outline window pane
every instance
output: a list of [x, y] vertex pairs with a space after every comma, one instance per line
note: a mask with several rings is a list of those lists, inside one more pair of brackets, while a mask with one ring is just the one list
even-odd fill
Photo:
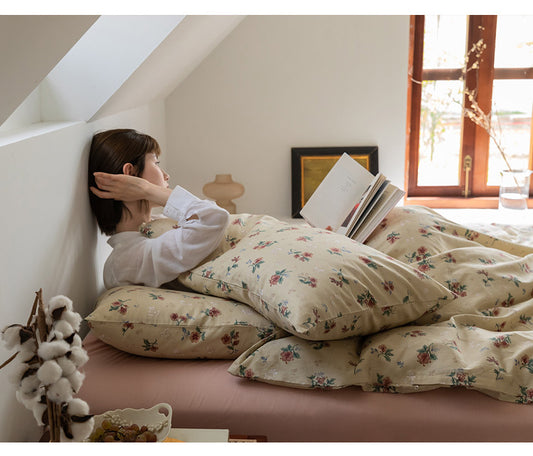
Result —
[[459, 185], [459, 178], [460, 136], [462, 120], [460, 104], [453, 100], [461, 100], [462, 81], [423, 81], [422, 88], [421, 115], [419, 149], [418, 186]]
[[495, 68], [520, 68], [533, 67], [533, 16], [498, 16], [497, 21], [496, 39], [495, 60]]
[[467, 16], [459, 16], [425, 15], [425, 23], [423, 65], [423, 69], [452, 68], [462, 68], [464, 63], [466, 36]]
[[[533, 107], [533, 80], [495, 80], [493, 87], [492, 121], [496, 137], [501, 141], [505, 154], [513, 169], [527, 169], [529, 164], [530, 141], [531, 135], [531, 119]], [[489, 151], [489, 167], [487, 185], [500, 185], [500, 171], [507, 168], [498, 148], [491, 139]]]

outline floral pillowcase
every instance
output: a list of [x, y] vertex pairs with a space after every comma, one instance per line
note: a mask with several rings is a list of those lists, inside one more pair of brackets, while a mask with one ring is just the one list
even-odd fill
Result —
[[193, 358], [234, 359], [247, 349], [266, 337], [276, 337], [285, 333], [245, 304], [216, 297], [202, 295], [195, 293], [140, 286], [125, 286], [111, 289], [100, 296], [95, 309], [86, 319], [93, 334], [104, 342], [122, 351], [143, 356], [163, 358], [189, 359]]
[[329, 340], [367, 334], [407, 323], [454, 297], [453, 293], [423, 273], [372, 248], [335, 233], [301, 225], [291, 226], [268, 216], [257, 221], [247, 235], [226, 252], [179, 276], [181, 284], [198, 292], [227, 298], [248, 304], [276, 325], [293, 334], [309, 340]]

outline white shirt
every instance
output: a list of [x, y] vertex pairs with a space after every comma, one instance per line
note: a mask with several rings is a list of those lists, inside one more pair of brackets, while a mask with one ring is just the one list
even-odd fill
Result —
[[[159, 287], [163, 284], [176, 279], [178, 275], [193, 268], [216, 248], [222, 239], [228, 220], [228, 212], [218, 206], [213, 201], [201, 200], [181, 187], [177, 186], [172, 192], [163, 211], [164, 215], [178, 222], [179, 228], [170, 230], [156, 238], [150, 239], [135, 231], [120, 232], [109, 237], [108, 243], [113, 249], [104, 266], [104, 284], [107, 289], [132, 284]], [[198, 219], [185, 220], [193, 215], [197, 215]]]

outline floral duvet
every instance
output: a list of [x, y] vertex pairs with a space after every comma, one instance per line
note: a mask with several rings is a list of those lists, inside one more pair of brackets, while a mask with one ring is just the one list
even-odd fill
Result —
[[241, 214], [233, 216], [223, 244], [206, 262], [178, 278], [183, 284], [196, 291], [245, 303], [283, 330], [258, 342], [240, 355], [229, 368], [230, 373], [244, 378], [297, 388], [336, 388], [359, 386], [368, 391], [395, 393], [408, 393], [444, 387], [461, 387], [475, 389], [501, 400], [525, 404], [533, 402], [533, 246], [508, 242], [457, 224], [424, 207], [395, 208], [363, 245], [343, 236], [299, 224], [290, 225], [270, 217]]

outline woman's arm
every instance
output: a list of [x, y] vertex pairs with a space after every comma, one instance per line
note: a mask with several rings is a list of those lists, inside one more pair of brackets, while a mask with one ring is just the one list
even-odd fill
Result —
[[111, 174], [100, 172], [95, 172], [94, 176], [98, 188], [94, 187], [90, 187], [91, 191], [97, 196], [104, 199], [113, 199], [128, 202], [142, 200], [147, 200], [161, 206], [165, 206], [172, 191], [172, 189], [159, 186], [139, 177], [123, 174]]
[[169, 231], [156, 238], [151, 239], [145, 238], [136, 233], [129, 233], [126, 238], [112, 243], [113, 250], [104, 269], [104, 277], [107, 288], [128, 284], [141, 284], [158, 287], [162, 284], [175, 279], [178, 275], [194, 267], [217, 247], [224, 234], [228, 221], [229, 215], [227, 211], [217, 206], [213, 201], [201, 200], [177, 185], [163, 210], [165, 216], [178, 221], [180, 227]]

